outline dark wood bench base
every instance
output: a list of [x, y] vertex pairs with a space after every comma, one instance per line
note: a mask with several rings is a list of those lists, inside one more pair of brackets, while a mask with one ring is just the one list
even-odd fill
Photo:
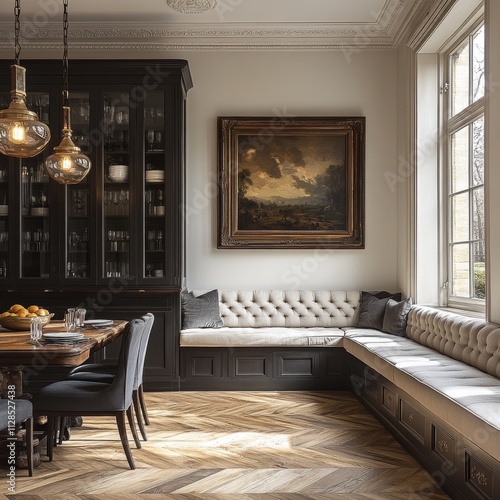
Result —
[[327, 390], [347, 388], [349, 371], [348, 354], [341, 348], [311, 348], [307, 349], [287, 348], [257, 348], [248, 347], [240, 348], [180, 347], [180, 390]]
[[[388, 429], [398, 440], [431, 474], [434, 479], [453, 499], [476, 500], [492, 500], [500, 498], [500, 463], [495, 460], [470, 441], [466, 439], [417, 401], [372, 369], [355, 358], [351, 358], [351, 367], [350, 384], [355, 393], [365, 405]], [[425, 496], [426, 491], [415, 492]]]

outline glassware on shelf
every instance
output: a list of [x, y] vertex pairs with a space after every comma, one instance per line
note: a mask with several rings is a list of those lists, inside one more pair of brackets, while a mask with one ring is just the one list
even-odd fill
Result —
[[147, 136], [148, 150], [153, 152], [155, 140], [155, 131], [151, 129], [147, 130]]

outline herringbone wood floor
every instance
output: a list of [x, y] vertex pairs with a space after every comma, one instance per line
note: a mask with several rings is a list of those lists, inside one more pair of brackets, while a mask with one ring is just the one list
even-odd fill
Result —
[[346, 392], [165, 392], [146, 394], [151, 423], [147, 429], [149, 438], [141, 450], [133, 449], [137, 470], [129, 471], [119, 440], [113, 419], [85, 417], [83, 427], [72, 429], [71, 439], [56, 448], [53, 462], [46, 461], [43, 448], [42, 463], [36, 470], [33, 478], [28, 478], [25, 470], [18, 472], [15, 493], [2, 497], [26, 500], [89, 500], [170, 499], [265, 500], [400, 499], [408, 500], [449, 498], [433, 484], [430, 477], [418, 464], [353, 396]]

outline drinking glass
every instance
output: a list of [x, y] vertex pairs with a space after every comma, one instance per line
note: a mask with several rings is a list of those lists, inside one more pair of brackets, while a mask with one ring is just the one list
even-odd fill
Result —
[[76, 326], [75, 317], [75, 312], [76, 314], [75, 308], [69, 308], [65, 314], [64, 317], [64, 322], [65, 326], [69, 332], [70, 331], [75, 330]]
[[151, 130], [151, 129], [147, 131], [147, 138], [148, 146], [148, 150], [153, 150], [153, 147], [155, 139], [155, 134], [154, 130]]
[[83, 328], [86, 314], [86, 309], [84, 308], [77, 308], [76, 310], [75, 317], [76, 327], [79, 328]]
[[40, 317], [32, 317], [30, 323], [30, 339], [33, 341], [39, 341], [42, 337], [42, 321]]

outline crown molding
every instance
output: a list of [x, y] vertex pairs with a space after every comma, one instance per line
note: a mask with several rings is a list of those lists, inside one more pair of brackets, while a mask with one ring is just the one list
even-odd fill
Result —
[[[216, 23], [190, 23], [167, 25], [163, 23], [123, 23], [110, 25], [109, 23], [71, 23], [69, 33], [70, 52], [97, 50], [161, 51], [170, 50], [318, 50], [345, 49], [352, 50], [375, 49], [394, 49], [420, 6], [426, 0], [418, 0], [410, 2], [403, 0], [387, 0], [382, 11], [378, 13], [372, 12], [372, 21], [361, 23], [232, 23], [228, 24]], [[21, 25], [21, 43], [24, 50], [59, 50], [63, 43], [60, 23], [47, 23], [39, 27]], [[12, 50], [13, 44], [11, 23], [0, 23], [0, 50]]]

